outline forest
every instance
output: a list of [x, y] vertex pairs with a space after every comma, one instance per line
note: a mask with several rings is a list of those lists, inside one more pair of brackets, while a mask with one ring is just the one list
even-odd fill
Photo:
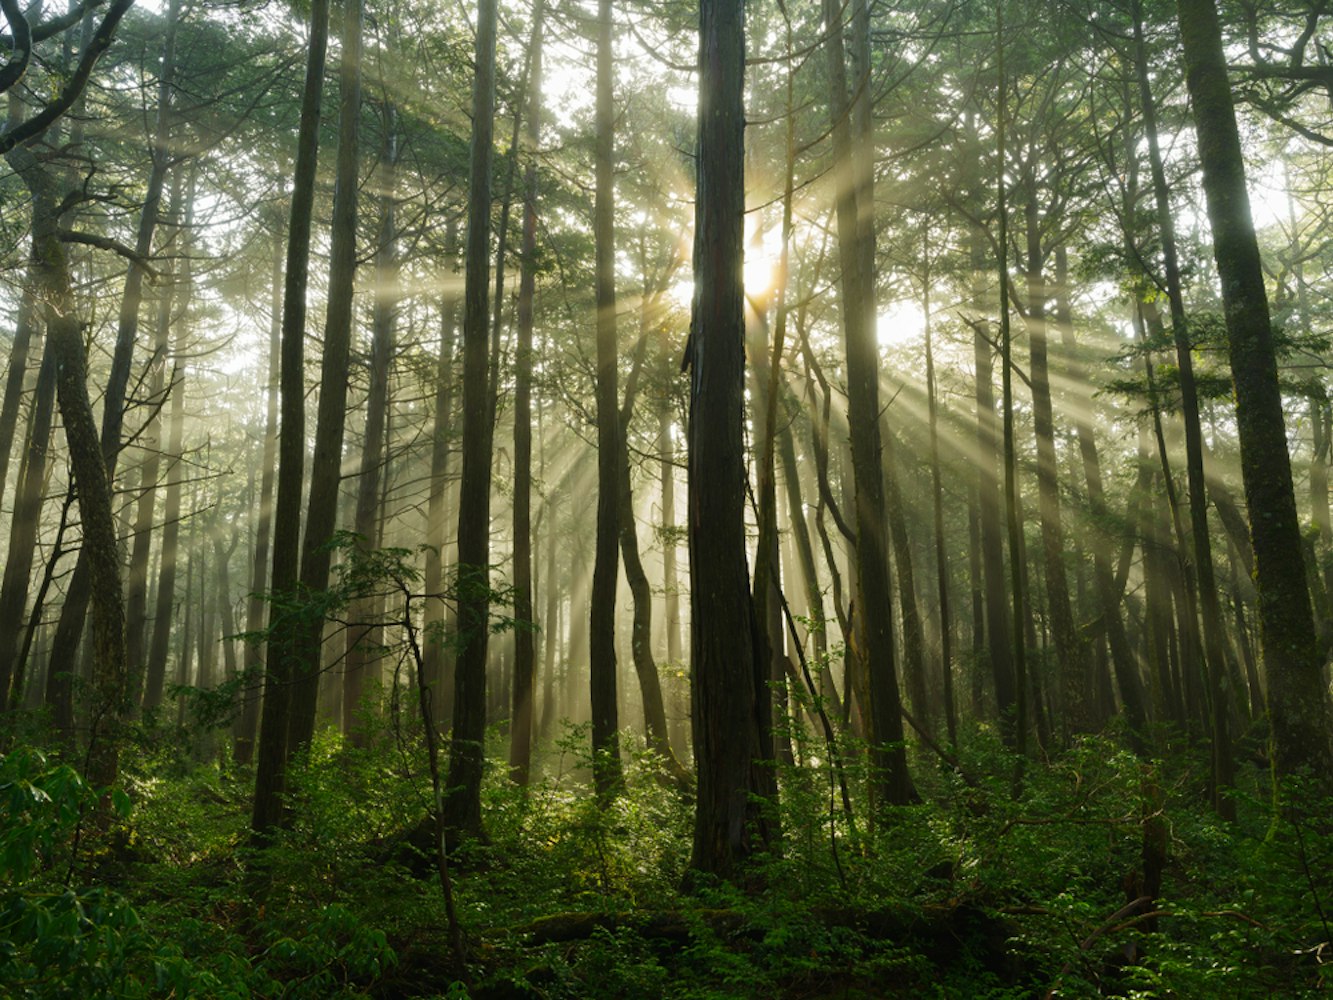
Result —
[[494, 0], [438, 5], [414, 0], [2, 0], [0, 155], [0, 935], [0, 998], [103, 998], [1307, 998], [1333, 990], [1333, 511], [1333, 14], [1325, 0]]

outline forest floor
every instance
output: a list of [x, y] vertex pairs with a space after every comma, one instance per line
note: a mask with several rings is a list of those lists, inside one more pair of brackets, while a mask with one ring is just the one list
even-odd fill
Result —
[[744, 888], [686, 880], [692, 824], [691, 803], [664, 782], [647, 754], [627, 761], [625, 793], [606, 805], [587, 792], [584, 732], [574, 728], [543, 760], [543, 777], [524, 793], [503, 779], [498, 761], [484, 791], [488, 842], [460, 848], [450, 867], [468, 959], [464, 971], [454, 959], [426, 824], [431, 792], [420, 743], [386, 731], [370, 750], [354, 750], [325, 735], [292, 778], [292, 824], [262, 855], [246, 847], [251, 777], [246, 770], [198, 763], [198, 749], [150, 732], [127, 753], [109, 828], [87, 821], [97, 801], [70, 771], [26, 746], [10, 750], [0, 770], [0, 997], [893, 998], [1163, 997], [1182, 998], [1316, 997], [1333, 990], [1327, 909], [1333, 899], [1333, 814], [1290, 792], [1279, 818], [1258, 765], [1233, 794], [1239, 819], [1224, 823], [1199, 796], [1206, 764], [1178, 747], [1146, 762], [1107, 737], [1087, 738], [1050, 760], [1031, 764], [1015, 798], [1012, 759], [988, 732], [972, 732], [949, 768], [930, 756], [913, 758], [922, 804], [883, 811], [867, 825], [860, 762], [846, 763], [856, 817], [847, 817], [829, 764], [810, 749], [804, 766], [782, 771], [781, 848], [756, 862]]

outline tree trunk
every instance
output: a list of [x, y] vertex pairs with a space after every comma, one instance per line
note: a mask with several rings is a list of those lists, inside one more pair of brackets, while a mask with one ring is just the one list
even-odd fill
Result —
[[[56, 392], [56, 362], [54, 354], [47, 348], [39, 372], [29, 419], [25, 452], [20, 468], [14, 499], [6, 558], [0, 590], [0, 702], [0, 709], [19, 707], [18, 700], [21, 694], [19, 645], [39, 530]], [[54, 550], [50, 559], [57, 558]]]
[[3, 500], [4, 487], [8, 482], [7, 474], [28, 367], [28, 357], [33, 336], [38, 329], [36, 303], [32, 287], [33, 277], [29, 275], [22, 288], [16, 316], [13, 341], [9, 355], [3, 400], [0, 404], [0, 500]]
[[514, 491], [513, 514], [514, 570], [514, 615], [519, 624], [515, 637], [513, 700], [510, 724], [509, 766], [511, 778], [522, 787], [527, 787], [530, 777], [535, 691], [535, 638], [533, 610], [531, 498], [532, 482], [532, 426], [531, 393], [535, 290], [538, 179], [535, 158], [540, 141], [542, 49], [544, 20], [544, 0], [536, 0], [529, 50], [527, 133], [529, 160], [525, 169], [525, 191], [515, 358], [514, 423]]
[[1191, 96], [1216, 263], [1221, 281], [1236, 402], [1242, 473], [1251, 523], [1270, 711], [1279, 774], [1304, 770], [1326, 777], [1330, 760], [1327, 699], [1304, 574], [1300, 537], [1272, 330], [1259, 252], [1250, 211], [1243, 160], [1214, 0], [1177, 0], [1188, 87]]
[[[149, 564], [162, 451], [162, 421], [159, 408], [154, 410], [141, 438], [144, 454], [140, 470], [140, 488], [127, 585], [127, 655], [132, 673], [130, 694], [131, 710], [136, 712], [142, 699], [147, 663], [146, 648]], [[160, 289], [153, 355], [150, 362], [149, 393], [150, 405], [156, 407], [165, 402], [167, 358], [170, 352], [170, 335], [173, 297], [169, 282]], [[181, 207], [181, 172], [178, 168], [173, 177], [169, 217], [176, 217]]]
[[597, 46], [594, 238], [595, 242], [596, 328], [596, 393], [598, 476], [597, 522], [590, 619], [590, 672], [594, 774], [599, 794], [606, 796], [620, 783], [614, 636], [616, 596], [619, 565], [617, 548], [620, 447], [618, 413], [613, 173], [612, 9], [610, 0], [599, 0]]
[[[1081, 408], [1074, 416], [1092, 524], [1091, 546], [1094, 566], [1094, 586], [1103, 627], [1106, 632], [1111, 661], [1132, 730], [1141, 733], [1145, 715], [1137, 669], [1124, 627], [1111, 557], [1111, 537], [1106, 533], [1112, 517], [1104, 492], [1099, 454], [1092, 422]], [[1058, 289], [1055, 322], [1061, 333], [1070, 377], [1078, 384], [1086, 384], [1086, 372], [1075, 358], [1076, 346], [1070, 304], [1067, 252], [1062, 245], [1057, 249], [1055, 282]], [[1088, 701], [1083, 721], [1092, 729], [1100, 729], [1106, 720], [1100, 709], [1093, 680], [1088, 678], [1083, 692]]]
[[[306, 519], [301, 555], [300, 586], [305, 594], [317, 594], [328, 589], [332, 552], [329, 546], [337, 524], [348, 391], [347, 370], [354, 319], [353, 294], [356, 269], [356, 241], [359, 176], [359, 128], [361, 101], [362, 0], [343, 0], [339, 76], [339, 118], [335, 192], [331, 224], [329, 287], [321, 362], [320, 388]], [[293, 634], [289, 653], [293, 680], [286, 750], [288, 758], [308, 747], [314, 732], [317, 711], [324, 621], [307, 618]]]
[[[119, 722], [125, 708], [126, 682], [125, 619], [118, 541], [112, 506], [112, 481], [105, 447], [107, 439], [99, 436], [88, 391], [81, 319], [74, 300], [67, 254], [58, 232], [56, 181], [26, 148], [18, 147], [9, 152], [9, 160], [33, 198], [32, 225], [35, 275], [45, 303], [48, 343], [57, 371], [56, 391], [76, 487], [83, 534], [81, 559], [85, 560], [91, 589], [93, 644], [93, 703], [87, 755], [87, 778], [94, 787], [104, 788], [116, 782], [119, 760]], [[110, 419], [112, 408], [109, 400], [103, 431], [109, 426], [119, 444], [119, 421]], [[113, 410], [119, 414], [119, 400]]]
[[462, 475], [459, 500], [457, 594], [459, 628], [453, 713], [453, 730], [445, 809], [450, 835], [482, 836], [480, 793], [484, 757], [487, 645], [489, 622], [489, 571], [490, 499], [493, 430], [488, 416], [487, 340], [491, 175], [495, 98], [496, 0], [479, 0], [472, 99], [472, 119], [463, 333], [463, 380]]
[[[825, 19], [830, 27], [828, 39], [835, 174], [839, 179], [836, 213], [841, 274], [840, 288], [846, 355], [848, 418], [854, 476], [858, 629], [867, 671], [872, 746], [875, 768], [874, 793], [885, 804], [906, 804], [916, 796], [906, 765], [899, 691], [896, 673], [885, 525], [879, 396], [879, 369], [876, 340], [873, 279], [869, 265], [873, 257], [872, 193], [861, 174], [866, 155], [859, 155], [848, 129], [848, 114], [856, 115], [855, 102], [849, 102], [843, 47], [842, 10], [834, 0], [824, 0]], [[858, 100], [869, 101], [861, 81], [857, 81]]]
[[[273, 517], [273, 562], [269, 592], [282, 601], [296, 601], [301, 528], [300, 511], [306, 447], [305, 426], [304, 344], [311, 228], [325, 59], [328, 39], [328, 0], [312, 0], [309, 42], [293, 180], [284, 285], [280, 355], [280, 421], [277, 486]], [[280, 603], [270, 604], [262, 719], [260, 724], [252, 829], [261, 843], [282, 818], [292, 685], [290, 624]]]
[[738, 875], [746, 860], [768, 845], [771, 829], [760, 799], [770, 799], [777, 793], [761, 734], [770, 717], [766, 666], [757, 656], [744, 531], [745, 476], [743, 434], [745, 355], [744, 292], [742, 282], [744, 193], [743, 164], [744, 7], [740, 0], [700, 0], [698, 162], [694, 256], [695, 284], [689, 361], [691, 372], [689, 428], [689, 543], [691, 574], [692, 722], [697, 770], [697, 793], [691, 868], [725, 879]]
[[1143, 30], [1141, 1], [1135, 0], [1132, 6], [1135, 63], [1149, 156], [1178, 369], [1182, 416], [1184, 420], [1193, 556], [1185, 570], [1195, 574], [1200, 605], [1205, 664], [1210, 690], [1215, 804], [1224, 815], [1234, 814], [1234, 806], [1220, 793], [1234, 782], [1228, 718], [1234, 696], [1226, 679], [1227, 649], [1211, 550], [1197, 387], [1193, 376], [1192, 351], [1178, 265], [1174, 223], [1158, 136], [1156, 106], [1152, 93]]
[[[931, 313], [931, 273], [928, 267], [923, 277], [922, 311], [925, 325], [925, 353], [934, 540], [940, 622], [941, 664], [942, 691], [949, 746], [957, 745], [957, 711], [954, 694], [952, 652], [953, 633], [943, 509], [943, 496], [938, 435], [938, 410], [933, 345], [933, 327]], [[923, 250], [929, 250], [929, 228], [923, 225]], [[929, 257], [923, 254], [923, 260], [928, 261]]]
[[[381, 547], [381, 492], [382, 470], [387, 454], [386, 432], [390, 402], [390, 375], [397, 321], [399, 272], [396, 217], [397, 111], [386, 98], [382, 110], [383, 144], [380, 161], [380, 214], [375, 269], [369, 389], [353, 526], [360, 546], [370, 550]], [[355, 599], [349, 615], [352, 625], [347, 629], [342, 696], [342, 729], [356, 746], [365, 745], [365, 728], [361, 723], [362, 712], [374, 712], [374, 706], [362, 703], [366, 697], [365, 682], [373, 663], [378, 661], [383, 629], [373, 624], [383, 612], [383, 599], [376, 594]]]
[[[426, 597], [423, 603], [424, 668], [426, 680], [438, 701], [435, 719], [452, 721], [453, 678], [446, 675], [445, 665], [450, 653], [444, 635], [447, 607], [441, 596], [445, 588], [443, 570], [446, 548], [448, 483], [454, 423], [455, 347], [457, 328], [457, 295], [448, 289], [441, 297], [441, 337], [436, 369], [429, 498], [427, 506], [424, 587]], [[447, 260], [454, 261], [457, 247], [457, 222], [451, 217], [446, 224], [445, 252]]]
[[[263, 628], [265, 604], [263, 595], [268, 577], [268, 558], [272, 535], [274, 483], [278, 444], [278, 385], [281, 367], [281, 342], [283, 267], [283, 247], [280, 229], [275, 229], [271, 270], [271, 305], [268, 370], [266, 385], [266, 413], [260, 491], [245, 631], [253, 635]], [[266, 643], [253, 638], [244, 646], [244, 678], [241, 709], [235, 732], [234, 759], [236, 764], [246, 766], [251, 762], [258, 733], [261, 703], [261, 686], [265, 661]]]
[[1030, 176], [1025, 209], [1026, 229], [1026, 250], [1027, 318], [1034, 433], [1036, 442], [1039, 512], [1046, 591], [1063, 705], [1062, 725], [1069, 734], [1092, 731], [1091, 709], [1092, 692], [1086, 654], [1076, 633], [1065, 564], [1064, 539], [1054, 433], [1054, 417], [1048, 363], [1047, 334], [1048, 290], [1044, 272], [1045, 252], [1041, 240], [1036, 180]]

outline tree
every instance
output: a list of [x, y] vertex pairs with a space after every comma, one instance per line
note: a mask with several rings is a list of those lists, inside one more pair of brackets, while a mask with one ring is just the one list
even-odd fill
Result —
[[[305, 463], [304, 347], [311, 225], [315, 189], [319, 127], [328, 32], [328, 0], [313, 0], [289, 220], [280, 351], [280, 425], [277, 491], [273, 515], [273, 568], [270, 577], [270, 593], [285, 604], [295, 600], [300, 542], [300, 509]], [[263, 706], [256, 763], [256, 784], [251, 828], [261, 841], [282, 818], [292, 683], [290, 638], [283, 633], [290, 608], [274, 601], [270, 607]]]
[[1264, 655], [1269, 683], [1269, 706], [1279, 773], [1289, 774], [1303, 770], [1327, 777], [1330, 760], [1327, 696], [1322, 676], [1305, 573], [1271, 319], [1246, 185], [1245, 171], [1215, 0], [1177, 0], [1177, 9], [1214, 246], [1214, 256], [1222, 286], [1244, 483], [1255, 559]]
[[452, 741], [445, 812], [452, 834], [482, 835], [480, 800], [486, 718], [486, 657], [488, 644], [490, 497], [493, 428], [489, 416], [487, 328], [490, 242], [491, 172], [495, 101], [496, 0], [481, 0], [478, 7], [472, 99], [472, 135], [469, 175], [463, 330], [463, 387], [462, 470], [458, 515], [458, 563], [457, 568], [458, 628]]
[[[538, 181], [535, 157], [540, 141], [542, 51], [545, 13], [544, 0], [537, 0], [533, 15], [529, 56], [527, 136], [531, 158], [526, 166], [520, 277], [515, 357], [514, 424], [514, 502], [513, 509], [515, 618], [521, 623], [533, 620], [531, 496], [532, 480], [532, 412], [531, 403], [534, 314], [537, 261], [537, 209]], [[535, 692], [535, 641], [533, 628], [520, 625], [516, 634], [509, 760], [512, 779], [526, 788], [530, 774]], [[554, 532], [554, 525], [548, 523], [547, 532]], [[549, 628], [555, 623], [549, 618], [545, 621]]]
[[847, 366], [848, 419], [855, 490], [855, 536], [858, 601], [858, 638], [862, 645], [869, 677], [869, 706], [878, 795], [884, 804], [906, 804], [915, 796], [906, 761], [894, 649], [887, 548], [879, 393], [879, 364], [876, 344], [873, 275], [873, 206], [870, 182], [870, 136], [861, 128], [853, 138], [847, 118], [856, 116], [855, 101], [869, 101], [864, 80], [857, 80], [854, 99], [849, 101], [843, 42], [842, 9], [831, 0], [826, 0], [824, 10], [830, 28], [827, 41], [831, 92], [830, 109], [834, 150], [840, 294]]
[[772, 831], [759, 800], [774, 789], [760, 734], [768, 718], [767, 665], [756, 653], [756, 633], [746, 561], [744, 527], [745, 472], [742, 429], [744, 398], [743, 232], [744, 198], [744, 7], [741, 0], [701, 0], [699, 23], [699, 97], [694, 258], [695, 285], [689, 354], [691, 384], [689, 423], [689, 547], [691, 574], [692, 726], [697, 767], [697, 793], [691, 868], [724, 878], [739, 875], [744, 862], [768, 843]]
[[597, 31], [594, 239], [595, 243], [596, 333], [596, 405], [598, 461], [598, 509], [591, 605], [590, 642], [593, 762], [599, 794], [608, 795], [620, 781], [614, 624], [619, 565], [619, 500], [620, 428], [618, 412], [613, 172], [614, 138], [614, 112], [612, 86], [612, 0], [599, 0]]

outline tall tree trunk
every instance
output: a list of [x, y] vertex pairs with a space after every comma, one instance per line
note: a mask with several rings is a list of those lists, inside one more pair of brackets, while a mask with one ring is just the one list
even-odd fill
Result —
[[785, 420], [778, 432], [778, 451], [782, 464], [788, 509], [791, 513], [790, 527], [794, 541], [805, 590], [807, 617], [815, 624], [811, 631], [814, 662], [823, 666], [819, 673], [818, 684], [819, 695], [825, 700], [834, 715], [842, 716], [842, 706], [827, 658], [827, 628], [825, 624], [826, 612], [818, 575], [809, 528], [804, 515], [805, 506], [801, 494], [800, 479], [790, 422]]
[[[397, 320], [399, 272], [396, 213], [396, 171], [398, 154], [397, 111], [386, 97], [382, 109], [383, 145], [380, 162], [380, 214], [375, 269], [369, 389], [353, 526], [360, 546], [373, 550], [384, 545], [380, 536], [381, 494], [382, 470], [387, 455], [386, 432], [390, 402], [389, 383]], [[372, 624], [384, 610], [382, 597], [365, 596], [354, 601], [350, 614], [351, 626], [347, 629], [342, 698], [342, 728], [355, 745], [365, 745], [365, 728], [361, 722], [361, 713], [372, 707], [362, 703], [366, 696], [365, 681], [382, 643], [382, 628]]]
[[[38, 538], [56, 391], [56, 356], [47, 348], [39, 372], [28, 422], [25, 452], [21, 463], [15, 492], [7, 551], [0, 591], [0, 710], [17, 708], [22, 691], [19, 641]], [[58, 545], [49, 558], [57, 558]]]
[[679, 583], [677, 573], [677, 529], [675, 507], [675, 461], [670, 402], [665, 397], [659, 409], [658, 447], [660, 459], [660, 479], [663, 561], [664, 621], [666, 660], [673, 665], [679, 665], [682, 661]]
[[[529, 51], [527, 133], [529, 160], [525, 169], [525, 190], [515, 357], [514, 425], [514, 496], [513, 509], [515, 617], [520, 623], [533, 622], [531, 493], [532, 485], [532, 426], [531, 395], [536, 261], [537, 204], [538, 186], [536, 156], [540, 141], [542, 49], [544, 22], [544, 0], [536, 0]], [[535, 691], [535, 632], [529, 624], [520, 624], [515, 637], [514, 683], [510, 727], [509, 765], [512, 780], [526, 788], [530, 777]]]
[[1141, 0], [1135, 0], [1132, 6], [1135, 65], [1149, 154], [1150, 165], [1177, 362], [1182, 414], [1184, 423], [1193, 556], [1184, 570], [1195, 575], [1202, 619], [1203, 649], [1210, 693], [1215, 804], [1224, 815], [1234, 815], [1234, 805], [1221, 793], [1233, 783], [1233, 764], [1228, 718], [1234, 696], [1226, 679], [1226, 643], [1211, 550], [1198, 395], [1192, 364], [1192, 350], [1178, 264], [1174, 220], [1158, 137], [1156, 106], [1152, 92], [1144, 37]]
[[626, 384], [625, 398], [618, 414], [621, 453], [618, 465], [618, 540], [633, 604], [630, 645], [632, 659], [640, 687], [648, 747], [662, 759], [669, 776], [684, 788], [689, 785], [689, 776], [672, 751], [666, 723], [665, 707], [657, 665], [652, 652], [652, 589], [640, 556], [628, 458], [628, 432], [638, 394], [637, 389], [646, 353], [649, 331], [644, 317], [652, 307], [651, 295], [646, 292], [640, 312], [641, 328], [632, 369]]
[[[166, 139], [169, 133], [171, 80], [174, 75], [174, 51], [175, 21], [169, 8], [169, 20], [159, 92], [158, 126], [145, 199], [138, 224], [133, 257], [128, 266], [107, 387], [103, 397], [103, 414], [100, 437], [109, 490], [114, 490], [134, 348], [137, 336], [143, 284], [158, 218], [166, 171], [171, 161]], [[52, 654], [56, 662], [72, 661], [90, 601], [94, 605], [106, 596], [95, 592], [99, 576], [105, 584], [104, 572], [94, 574], [91, 561], [95, 554], [82, 548], [66, 593]], [[121, 606], [119, 614], [124, 617], [124, 596], [122, 592], [116, 600]], [[126, 664], [137, 671], [139, 664]]]
[[[1137, 668], [1124, 626], [1111, 557], [1111, 539], [1107, 532], [1111, 517], [1103, 485], [1101, 466], [1092, 421], [1081, 407], [1074, 416], [1093, 529], [1091, 543], [1098, 608], [1107, 637], [1111, 661], [1132, 730], [1141, 733], [1146, 714]], [[1056, 250], [1056, 300], [1055, 323], [1060, 331], [1071, 377], [1076, 384], [1085, 384], [1086, 376], [1082, 365], [1075, 360], [1076, 346], [1071, 310], [1067, 250], [1062, 246]], [[1092, 729], [1099, 729], [1106, 721], [1099, 709], [1095, 682], [1087, 677], [1083, 690], [1088, 710], [1082, 720]]]
[[[948, 739], [951, 746], [957, 744], [957, 711], [954, 694], [952, 653], [953, 633], [943, 509], [943, 496], [938, 435], [938, 409], [933, 344], [933, 332], [931, 296], [931, 274], [928, 267], [923, 279], [922, 311], [925, 325], [925, 353], [934, 540], [940, 625], [942, 691]], [[923, 225], [923, 259], [928, 263], [929, 227]]]
[[[57, 368], [57, 396], [74, 477], [83, 532], [82, 558], [86, 563], [91, 590], [93, 642], [93, 709], [88, 737], [87, 776], [91, 784], [102, 789], [116, 781], [119, 762], [119, 722], [125, 707], [126, 684], [125, 619], [118, 541], [112, 506], [112, 477], [105, 447], [107, 439], [99, 436], [88, 391], [81, 319], [74, 299], [67, 253], [59, 234], [57, 212], [60, 193], [55, 179], [25, 147], [16, 147], [7, 157], [33, 198], [32, 225], [35, 275], [45, 304], [48, 344]], [[107, 418], [120, 409], [118, 399], [113, 408], [110, 400], [104, 423], [119, 444], [119, 421]]]
[[[283, 301], [283, 246], [281, 229], [275, 226], [271, 267], [271, 295], [268, 370], [266, 385], [266, 410], [260, 491], [246, 618], [246, 631], [254, 636], [263, 627], [265, 604], [263, 596], [268, 575], [268, 557], [272, 536], [274, 479], [278, 445], [278, 386], [281, 368], [281, 332]], [[251, 762], [258, 733], [261, 703], [260, 696], [267, 643], [251, 639], [244, 646], [244, 678], [241, 709], [235, 732], [234, 761], [243, 767]]]
[[[1001, 443], [995, 404], [993, 378], [994, 352], [985, 332], [986, 317], [985, 286], [986, 254], [985, 233], [975, 226], [969, 237], [972, 276], [972, 322], [974, 335], [975, 391], [977, 422], [977, 504], [979, 547], [984, 595], [984, 653], [990, 665], [1001, 732], [1006, 742], [1012, 745], [1014, 741], [1013, 721], [1017, 702], [1009, 610], [1009, 597], [1005, 574], [1000, 485], [997, 465]], [[980, 204], [980, 190], [974, 192], [973, 202]], [[979, 163], [980, 148], [976, 152]]]
[[36, 302], [32, 287], [33, 277], [29, 275], [23, 286], [16, 315], [13, 341], [9, 354], [3, 399], [0, 403], [0, 500], [3, 500], [4, 487], [9, 482], [7, 474], [28, 367], [28, 357], [33, 336], [38, 330]]
[[599, 0], [597, 41], [594, 238], [595, 244], [596, 328], [596, 393], [598, 472], [597, 526], [591, 600], [590, 651], [593, 763], [598, 792], [605, 797], [620, 781], [614, 629], [619, 562], [617, 548], [620, 447], [618, 413], [613, 177], [614, 112], [612, 86], [612, 0]]
[[[885, 804], [906, 804], [916, 796], [906, 764], [900, 699], [895, 663], [885, 524], [879, 402], [879, 369], [876, 338], [873, 280], [868, 261], [873, 258], [872, 225], [862, 225], [862, 218], [874, 219], [869, 189], [861, 175], [869, 151], [860, 156], [848, 128], [848, 117], [858, 112], [848, 97], [842, 27], [843, 9], [833, 0], [824, 0], [825, 20], [830, 29], [828, 39], [835, 174], [839, 178], [836, 213], [841, 274], [840, 288], [846, 355], [848, 418], [854, 476], [858, 629], [869, 679], [869, 702], [876, 796]], [[869, 101], [862, 80], [855, 85], [859, 100]]]
[[898, 582], [903, 632], [903, 671], [906, 688], [917, 723], [928, 730], [933, 728], [933, 709], [928, 691], [925, 662], [924, 633], [917, 597], [911, 545], [899, 482], [899, 470], [896, 453], [896, 441], [891, 430], [883, 427], [882, 432], [885, 495], [887, 499], [886, 509], [890, 538], [894, 553], [893, 563]]
[[[328, 589], [332, 554], [329, 544], [333, 537], [338, 513], [348, 383], [347, 374], [354, 317], [353, 291], [356, 269], [356, 244], [359, 174], [359, 127], [361, 100], [362, 0], [343, 0], [339, 76], [339, 114], [336, 180], [331, 226], [329, 285], [324, 334], [319, 397], [306, 519], [301, 556], [300, 585], [305, 594], [316, 594]], [[290, 653], [293, 682], [286, 750], [289, 758], [308, 747], [314, 731], [317, 711], [324, 621], [307, 618], [293, 635]]]
[[1288, 774], [1304, 769], [1327, 777], [1330, 756], [1327, 699], [1304, 574], [1300, 538], [1272, 330], [1259, 252], [1250, 211], [1244, 166], [1217, 13], [1213, 0], [1177, 0], [1188, 87], [1191, 96], [1216, 263], [1221, 281], [1236, 402], [1242, 473], [1251, 523], [1270, 710], [1279, 773]]
[[[183, 441], [185, 417], [185, 391], [180, 359], [185, 356], [186, 323], [183, 301], [176, 310], [174, 343], [172, 376], [165, 390], [171, 397], [166, 451], [167, 463], [162, 534], [160, 546], [158, 582], [153, 620], [154, 625], [148, 656], [143, 703], [144, 710], [156, 709], [162, 702], [171, 632], [173, 628], [182, 491], [186, 470], [183, 459]], [[184, 281], [184, 260], [179, 280]]]
[[[453, 677], [446, 677], [445, 665], [449, 650], [443, 636], [447, 608], [443, 598], [446, 543], [448, 483], [454, 424], [455, 346], [457, 331], [457, 294], [448, 288], [442, 296], [440, 305], [441, 337], [435, 375], [435, 404], [433, 417], [430, 482], [426, 522], [427, 547], [425, 557], [423, 617], [424, 657], [423, 669], [427, 683], [439, 699], [435, 717], [440, 721], [452, 721]], [[445, 245], [446, 258], [454, 265], [457, 245], [457, 222], [452, 217], [446, 222]]]
[[700, 0], [698, 163], [694, 254], [695, 283], [689, 360], [691, 371], [689, 430], [689, 543], [691, 574], [692, 722], [697, 770], [697, 792], [691, 868], [724, 878], [736, 876], [747, 859], [765, 847], [772, 831], [759, 800], [775, 796], [773, 774], [761, 736], [770, 716], [766, 665], [757, 656], [744, 530], [745, 477], [743, 435], [745, 357], [744, 292], [742, 281], [744, 194], [744, 8], [740, 0]]
[[1008, 267], [1008, 206], [1006, 173], [1007, 79], [1005, 48], [1004, 0], [996, 0], [997, 73], [999, 78], [997, 104], [996, 151], [997, 233], [999, 292], [999, 330], [1001, 364], [1004, 480], [1004, 492], [1012, 604], [1013, 674], [1016, 704], [1013, 720], [1013, 738], [1018, 760], [1015, 778], [1015, 794], [1019, 787], [1027, 748], [1028, 684], [1024, 628], [1027, 614], [1019, 507], [1020, 502], [1014, 422], [1013, 365], [1011, 353], [1010, 286]]
[[1035, 164], [1030, 164], [1025, 210], [1026, 246], [1027, 321], [1034, 432], [1036, 443], [1039, 510], [1046, 589], [1063, 706], [1063, 727], [1070, 733], [1083, 733], [1093, 729], [1091, 718], [1092, 689], [1087, 657], [1076, 633], [1065, 564], [1064, 539], [1054, 433], [1054, 419], [1047, 347], [1049, 291], [1044, 270], [1046, 254], [1042, 246]]
[[[273, 560], [269, 591], [284, 601], [296, 601], [305, 454], [305, 422], [304, 345], [312, 215], [329, 13], [328, 0], [312, 0], [309, 43], [292, 188], [284, 285], [280, 356], [280, 426], [277, 489], [273, 518]], [[252, 829], [261, 843], [282, 819], [292, 682], [290, 623], [280, 604], [270, 605], [262, 720], [259, 735]]]
[[[145, 451], [140, 470], [140, 487], [127, 584], [127, 655], [132, 673], [130, 694], [131, 710], [137, 710], [142, 699], [147, 663], [146, 647], [149, 565], [162, 451], [162, 422], [159, 405], [165, 401], [167, 358], [170, 352], [170, 334], [173, 299], [171, 284], [167, 283], [160, 289], [153, 355], [150, 362], [149, 400], [155, 408], [141, 439]], [[174, 217], [180, 212], [182, 175], [179, 167], [172, 176], [170, 217]]]
[[484, 756], [487, 646], [489, 619], [489, 574], [490, 496], [493, 430], [488, 414], [487, 339], [491, 174], [495, 100], [496, 0], [479, 0], [474, 61], [463, 338], [463, 387], [462, 470], [458, 517], [457, 597], [460, 647], [456, 665], [452, 739], [445, 812], [451, 835], [482, 836], [480, 792]]

